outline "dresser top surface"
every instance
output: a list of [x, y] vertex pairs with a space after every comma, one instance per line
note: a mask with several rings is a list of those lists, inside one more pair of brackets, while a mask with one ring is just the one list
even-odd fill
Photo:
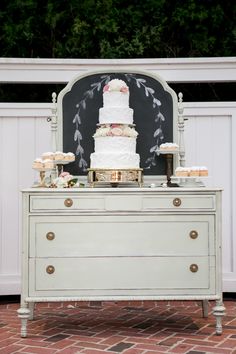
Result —
[[51, 195], [56, 194], [68, 194], [73, 193], [79, 194], [90, 193], [94, 195], [97, 194], [140, 194], [160, 194], [158, 193], [165, 194], [182, 193], [187, 194], [191, 193], [195, 194], [205, 194], [218, 192], [222, 191], [222, 188], [208, 188], [204, 187], [200, 188], [199, 187], [195, 188], [180, 188], [182, 187], [174, 188], [169, 188], [157, 187], [153, 188], [149, 187], [118, 187], [114, 188], [110, 187], [94, 187], [96, 188], [88, 187], [81, 187], [79, 188], [53, 188], [55, 189], [49, 188], [30, 188], [22, 190], [22, 193], [39, 194], [46, 193]]

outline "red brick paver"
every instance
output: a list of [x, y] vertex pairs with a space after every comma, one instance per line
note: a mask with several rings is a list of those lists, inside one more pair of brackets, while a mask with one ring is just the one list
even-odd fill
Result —
[[[46, 303], [36, 304], [34, 321], [28, 321], [28, 338], [20, 338], [20, 321], [17, 316], [18, 303], [0, 303], [0, 354], [7, 354], [19, 353], [24, 354], [98, 354], [104, 353], [141, 354], [156, 354], [160, 353], [177, 354], [236, 354], [236, 300], [226, 300], [225, 304], [227, 314], [223, 321], [223, 336], [215, 336], [215, 318], [210, 314], [208, 318], [202, 318], [201, 303], [196, 301], [163, 301], [133, 302], [129, 301], [123, 302], [94, 302]], [[214, 301], [210, 305], [210, 311], [214, 305]]]

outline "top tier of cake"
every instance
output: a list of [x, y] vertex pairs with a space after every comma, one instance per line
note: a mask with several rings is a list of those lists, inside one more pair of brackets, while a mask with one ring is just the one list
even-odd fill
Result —
[[119, 79], [115, 79], [110, 81], [107, 85], [104, 86], [103, 93], [103, 107], [99, 109], [99, 124], [111, 124], [115, 123], [122, 124], [133, 124], [133, 110], [129, 106], [129, 89], [125, 82]]

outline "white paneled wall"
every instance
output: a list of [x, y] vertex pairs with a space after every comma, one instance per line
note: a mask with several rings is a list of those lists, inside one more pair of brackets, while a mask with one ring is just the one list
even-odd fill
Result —
[[[21, 202], [20, 189], [31, 186], [36, 176], [31, 167], [33, 159], [45, 151], [50, 150], [50, 124], [46, 119], [50, 114], [50, 104], [0, 104], [0, 164], [1, 168], [0, 181], [0, 248], [1, 252], [0, 267], [0, 294], [19, 294], [20, 288], [20, 263], [19, 254], [21, 226]], [[184, 115], [187, 119], [185, 129], [186, 165], [208, 165], [211, 176], [205, 181], [208, 186], [222, 187], [224, 189], [223, 196], [223, 273], [224, 291], [236, 291], [236, 213], [236, 195], [234, 183], [236, 179], [236, 150], [235, 146], [236, 138], [236, 103], [208, 103], [185, 103]]]
[[[3, 104], [0, 108], [0, 164], [1, 168], [0, 179], [0, 272], [0, 295], [9, 294], [19, 294], [20, 284], [20, 251], [21, 209], [21, 197], [20, 190], [32, 185], [35, 177], [34, 172], [31, 167], [33, 159], [46, 150], [50, 149], [50, 126], [46, 119], [48, 112], [50, 115], [50, 110], [43, 107], [38, 109], [38, 116], [27, 116], [27, 112], [23, 113], [22, 107], [15, 105], [15, 109], [11, 103], [11, 116], [2, 116], [1, 111]], [[19, 110], [22, 116], [19, 116]]]

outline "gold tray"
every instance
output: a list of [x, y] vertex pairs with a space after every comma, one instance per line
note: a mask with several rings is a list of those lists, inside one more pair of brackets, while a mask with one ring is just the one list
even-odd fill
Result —
[[113, 186], [117, 186], [121, 183], [136, 183], [141, 187], [143, 184], [143, 169], [139, 168], [135, 169], [105, 169], [91, 168], [89, 169], [88, 170], [88, 181], [91, 187], [94, 187], [96, 183], [109, 183]]

